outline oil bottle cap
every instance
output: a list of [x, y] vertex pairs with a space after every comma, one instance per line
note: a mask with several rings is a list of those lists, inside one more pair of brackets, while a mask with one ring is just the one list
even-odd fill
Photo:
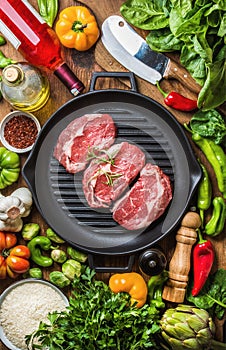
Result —
[[6, 67], [5, 67], [2, 73], [3, 79], [7, 82], [11, 84], [15, 83], [22, 80], [23, 75], [23, 71], [22, 70], [19, 66], [15, 65], [10, 65]]

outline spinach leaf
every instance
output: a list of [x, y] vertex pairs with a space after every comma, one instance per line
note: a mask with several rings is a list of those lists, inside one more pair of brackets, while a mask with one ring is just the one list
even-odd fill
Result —
[[222, 269], [218, 269], [214, 274], [209, 276], [203, 288], [197, 297], [193, 297], [191, 293], [192, 287], [192, 283], [189, 284], [187, 291], [187, 300], [196, 305], [197, 307], [205, 309], [213, 316], [216, 315], [217, 319], [222, 319], [224, 315], [226, 308], [226, 270]]
[[223, 46], [216, 59], [213, 63], [206, 64], [207, 72], [207, 77], [205, 81], [204, 85], [199, 94], [198, 99], [198, 107], [206, 111], [210, 109], [215, 108], [225, 101], [226, 73], [226, 46]]
[[190, 126], [192, 130], [196, 133], [197, 133], [203, 137], [211, 138], [216, 144], [218, 144], [222, 143], [226, 135], [226, 124], [223, 118], [217, 110], [213, 109], [212, 110], [204, 111], [200, 110], [195, 113], [192, 117], [190, 121]]
[[168, 26], [169, 21], [168, 17], [169, 9], [169, 5], [167, 5], [167, 0], [155, 0], [151, 1], [141, 0], [128, 0], [124, 3], [123, 3], [120, 9], [122, 16], [132, 24], [137, 27], [145, 30], [149, 30], [163, 28]]
[[199, 54], [195, 52], [194, 45], [195, 44], [191, 41], [190, 43], [184, 44], [181, 51], [180, 60], [182, 65], [184, 65], [196, 81], [202, 86], [204, 85], [206, 77], [206, 66], [205, 61]]
[[159, 322], [160, 318], [159, 311], [153, 306], [146, 304], [141, 308], [130, 305], [130, 296], [126, 293], [114, 293], [110, 290], [109, 286], [102, 281], [95, 280], [95, 272], [88, 267], [84, 266], [80, 277], [76, 277], [72, 284], [73, 288], [67, 310], [59, 313], [56, 312], [49, 314], [49, 324], [40, 323], [38, 330], [31, 335], [26, 335], [26, 343], [31, 345], [35, 348], [37, 341], [51, 349], [58, 350], [64, 349], [82, 350], [119, 349], [124, 350], [153, 349], [162, 349], [157, 343], [154, 337], [161, 333]]
[[160, 30], [153, 30], [147, 35], [146, 40], [151, 49], [158, 52], [168, 52], [177, 51], [181, 50], [183, 43], [180, 39], [176, 38], [172, 33], [169, 28], [164, 28]]

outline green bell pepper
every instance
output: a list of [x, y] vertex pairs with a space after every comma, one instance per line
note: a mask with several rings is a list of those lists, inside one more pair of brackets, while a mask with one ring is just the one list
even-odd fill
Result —
[[41, 249], [45, 250], [46, 251], [52, 248], [50, 239], [45, 236], [37, 236], [28, 242], [27, 246], [30, 250], [31, 254], [31, 260], [35, 262], [38, 265], [44, 267], [48, 267], [52, 265], [53, 263], [53, 261], [51, 257], [46, 256], [42, 255]]
[[18, 180], [20, 172], [20, 158], [18, 154], [14, 152], [8, 150], [4, 147], [0, 147], [0, 189], [3, 189], [8, 186], [12, 184]]
[[153, 276], [149, 279], [148, 284], [148, 296], [149, 304], [156, 307], [157, 308], [164, 308], [165, 306], [165, 304], [162, 298], [162, 294], [164, 283], [167, 281], [168, 277], [168, 272], [165, 270], [164, 270], [158, 275]]

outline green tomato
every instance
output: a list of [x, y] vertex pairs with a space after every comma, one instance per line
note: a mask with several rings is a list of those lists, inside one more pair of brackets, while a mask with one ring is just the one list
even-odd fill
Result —
[[20, 172], [20, 158], [18, 154], [14, 152], [8, 150], [4, 147], [0, 147], [0, 189], [3, 189], [8, 186], [12, 184], [18, 180]]

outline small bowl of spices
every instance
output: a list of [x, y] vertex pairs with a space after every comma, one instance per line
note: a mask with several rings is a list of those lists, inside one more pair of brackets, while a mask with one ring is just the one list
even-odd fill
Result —
[[38, 134], [41, 129], [40, 123], [36, 117], [30, 113], [22, 111], [13, 111], [5, 116], [2, 121], [0, 125], [0, 138], [2, 143], [8, 150], [13, 151], [17, 153], [24, 153], [29, 152], [32, 148], [37, 138]]

